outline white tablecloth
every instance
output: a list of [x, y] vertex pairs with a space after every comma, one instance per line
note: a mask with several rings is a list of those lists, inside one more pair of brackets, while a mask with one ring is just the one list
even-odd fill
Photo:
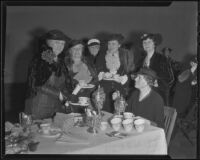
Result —
[[[135, 129], [125, 138], [121, 139], [114, 137], [110, 137], [105, 134], [111, 132], [112, 128], [109, 127], [106, 131], [99, 131], [98, 135], [93, 135], [87, 132], [88, 127], [75, 127], [70, 131], [71, 133], [80, 134], [85, 137], [87, 143], [82, 143], [78, 144], [74, 143], [62, 143], [56, 142], [56, 138], [43, 137], [38, 135], [36, 138], [40, 143], [38, 146], [37, 151], [33, 152], [30, 152], [30, 154], [107, 154], [115, 154], [136, 155], [140, 154], [145, 155], [167, 155], [167, 145], [164, 130], [160, 128], [148, 125], [146, 124], [145, 129], [142, 133], [138, 133]], [[123, 132], [123, 126], [121, 131]]]

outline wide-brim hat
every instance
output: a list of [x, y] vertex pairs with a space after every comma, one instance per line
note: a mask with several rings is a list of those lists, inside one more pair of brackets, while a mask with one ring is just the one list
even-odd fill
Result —
[[138, 74], [142, 75], [146, 75], [154, 79], [154, 80], [159, 79], [159, 78], [154, 70], [153, 70], [149, 68], [142, 68], [134, 75], [138, 75]]
[[162, 38], [161, 34], [157, 33], [157, 34], [150, 33], [146, 33], [141, 36], [141, 40], [143, 41], [149, 38], [150, 39], [152, 39], [155, 43], [156, 45], [160, 45], [162, 42]]
[[108, 41], [117, 40], [121, 45], [124, 41], [124, 36], [121, 34], [112, 34], [108, 37]]
[[161, 51], [164, 53], [167, 49], [171, 54], [172, 49], [168, 47], [164, 47]]
[[100, 41], [98, 39], [94, 38], [92, 39], [90, 39], [87, 43], [88, 46], [99, 45], [100, 45]]
[[82, 40], [71, 40], [69, 44], [69, 47], [67, 48], [71, 48], [75, 46], [81, 44], [84, 48], [84, 44]]
[[68, 43], [71, 41], [71, 38], [70, 38], [63, 33], [62, 31], [58, 30], [54, 29], [56, 30], [51, 30], [44, 35], [43, 34], [42, 39], [46, 39], [47, 41], [47, 39], [58, 40], [62, 40]]

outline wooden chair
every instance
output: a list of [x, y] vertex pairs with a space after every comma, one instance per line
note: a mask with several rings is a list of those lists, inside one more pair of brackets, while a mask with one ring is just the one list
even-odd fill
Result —
[[194, 144], [190, 136], [189, 135], [190, 132], [194, 130], [197, 130], [197, 119], [198, 107], [197, 109], [198, 105], [197, 101], [196, 99], [195, 103], [190, 110], [187, 115], [183, 118], [177, 118], [177, 126], [183, 134], [192, 145], [194, 145]]
[[165, 128], [166, 138], [168, 146], [169, 146], [169, 144], [173, 130], [174, 128], [177, 115], [176, 109], [171, 107], [164, 106], [164, 122]]

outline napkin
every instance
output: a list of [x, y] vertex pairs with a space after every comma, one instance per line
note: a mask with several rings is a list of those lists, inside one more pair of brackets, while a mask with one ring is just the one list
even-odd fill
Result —
[[79, 134], [73, 133], [67, 132], [69, 133], [64, 133], [59, 137], [57, 138], [56, 142], [64, 142], [68, 143], [81, 144], [89, 144], [89, 138], [84, 136], [85, 135], [81, 135], [81, 133]]
[[63, 128], [63, 126], [66, 120], [68, 120], [73, 119], [73, 115], [69, 114], [66, 114], [57, 112], [55, 116], [53, 121], [53, 125], [59, 128]]

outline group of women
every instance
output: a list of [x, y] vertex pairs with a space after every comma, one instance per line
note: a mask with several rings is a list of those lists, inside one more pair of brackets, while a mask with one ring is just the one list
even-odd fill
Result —
[[[96, 90], [97, 86], [103, 87], [106, 96], [103, 108], [106, 112], [114, 113], [114, 108], [112, 96], [117, 90], [127, 100], [128, 104], [126, 110], [150, 120], [154, 124], [160, 127], [164, 127], [164, 112], [163, 107], [167, 100], [167, 87], [171, 80], [167, 61], [164, 56], [156, 52], [156, 47], [159, 43], [159, 36], [155, 34], [145, 34], [141, 37], [141, 41], [145, 55], [140, 57], [134, 57], [134, 54], [129, 50], [122, 47], [124, 37], [120, 34], [112, 34], [107, 41], [105, 49], [104, 50], [99, 39], [94, 38], [89, 40], [86, 44], [79, 40], [73, 40], [67, 36], [62, 32], [58, 30], [51, 30], [41, 37], [40, 41], [39, 52], [35, 56], [30, 64], [28, 78], [27, 95], [25, 103], [25, 113], [31, 114], [34, 119], [41, 119], [53, 117], [56, 112], [62, 112], [66, 113], [73, 112], [84, 112], [83, 108], [69, 107], [69, 102], [77, 102], [79, 97], [83, 96], [91, 98], [91, 94]], [[94, 88], [83, 88], [87, 84], [93, 84]], [[132, 93], [130, 93], [130, 84], [134, 83], [134, 88]], [[139, 62], [137, 66], [134, 63], [134, 58], [138, 58]], [[85, 53], [87, 48], [88, 54]]]

